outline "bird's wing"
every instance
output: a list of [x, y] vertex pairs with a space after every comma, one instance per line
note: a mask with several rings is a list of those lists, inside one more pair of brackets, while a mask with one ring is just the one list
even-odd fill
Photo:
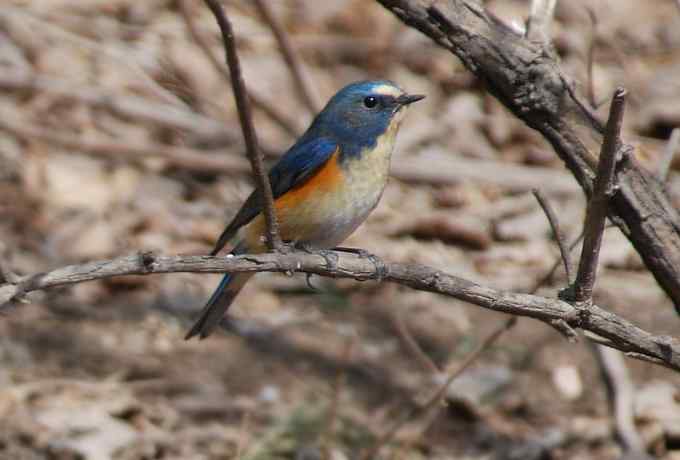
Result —
[[[275, 199], [281, 196], [295, 186], [303, 183], [313, 175], [331, 157], [338, 147], [336, 143], [326, 138], [317, 138], [311, 140], [299, 142], [286, 152], [269, 172], [269, 177], [273, 194]], [[256, 190], [252, 192], [236, 215], [226, 228], [219, 238], [211, 254], [216, 255], [241, 227], [247, 224], [261, 212], [260, 200]]]

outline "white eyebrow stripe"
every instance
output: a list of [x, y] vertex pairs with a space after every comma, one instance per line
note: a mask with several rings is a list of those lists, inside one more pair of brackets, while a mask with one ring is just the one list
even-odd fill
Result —
[[390, 85], [383, 84], [381, 85], [377, 85], [372, 88], [372, 92], [383, 95], [397, 97], [402, 93], [400, 89]]

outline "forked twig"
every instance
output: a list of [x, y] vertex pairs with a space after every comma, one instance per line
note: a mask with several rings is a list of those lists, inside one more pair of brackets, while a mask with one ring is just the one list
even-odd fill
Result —
[[262, 210], [265, 219], [267, 244], [270, 250], [281, 250], [283, 246], [278, 231], [278, 227], [274, 207], [274, 199], [268, 175], [264, 168], [262, 156], [258, 148], [257, 138], [252, 121], [250, 106], [241, 71], [232, 28], [227, 16], [218, 0], [204, 0], [214, 15], [221, 31], [225, 47], [226, 60], [229, 68], [233, 91], [239, 115], [240, 122], [246, 146], [247, 154], [251, 164], [254, 179], [257, 185], [261, 202]]

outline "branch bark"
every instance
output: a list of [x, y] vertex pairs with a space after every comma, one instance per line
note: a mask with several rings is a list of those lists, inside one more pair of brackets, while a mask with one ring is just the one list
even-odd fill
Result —
[[230, 257], [192, 256], [157, 256], [151, 253], [142, 253], [130, 256], [59, 268], [49, 272], [20, 277], [16, 283], [0, 285], [0, 307], [17, 296], [36, 290], [58, 287], [88, 281], [124, 275], [142, 275], [183, 272], [208, 273], [260, 272], [311, 273], [322, 276], [359, 280], [384, 280], [419, 290], [437, 293], [477, 305], [497, 312], [534, 318], [562, 331], [566, 328], [578, 328], [592, 333], [599, 337], [598, 342], [625, 352], [629, 356], [657, 363], [680, 371], [680, 345], [666, 336], [655, 336], [613, 313], [594, 305], [577, 308], [563, 300], [532, 295], [507, 292], [485, 287], [434, 268], [421, 265], [392, 263], [376, 264], [376, 259], [342, 252], [326, 251], [322, 253], [271, 253]]
[[[543, 135], [570, 170], [588, 196], [592, 190], [592, 182], [597, 162], [595, 153], [601, 145], [603, 130], [602, 125], [578, 97], [569, 80], [561, 71], [553, 53], [542, 44], [528, 40], [491, 15], [474, 0], [376, 0], [405, 23], [419, 30], [460, 58], [466, 67], [483, 81], [491, 93], [519, 118]], [[637, 163], [632, 155], [624, 155], [618, 173], [619, 190], [609, 205], [610, 217], [631, 241], [649, 269], [680, 312], [680, 219], [657, 180]], [[632, 149], [626, 145], [622, 145], [621, 149]]]
[[584, 227], [584, 241], [576, 280], [574, 286], [574, 294], [576, 302], [591, 302], [592, 292], [596, 276], [600, 249], [610, 200], [614, 192], [615, 172], [620, 142], [620, 132], [622, 127], [625, 104], [625, 91], [622, 87], [615, 91], [612, 101], [604, 139], [599, 160], [597, 176], [594, 182], [594, 190], [589, 202]]

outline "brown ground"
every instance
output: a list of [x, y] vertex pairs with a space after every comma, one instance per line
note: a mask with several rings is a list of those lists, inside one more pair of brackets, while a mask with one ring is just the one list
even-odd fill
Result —
[[[388, 284], [312, 280], [322, 291], [308, 290], [303, 277], [261, 275], [245, 289], [233, 311], [235, 333], [219, 333], [204, 342], [182, 340], [184, 332], [216, 284], [217, 275], [128, 277], [35, 294], [0, 317], [0, 459], [353, 459], [400, 415], [433, 392], [438, 383], [405, 344], [396, 324], [403, 322], [430, 358], [440, 366], [455, 365], [505, 318], [473, 306]], [[173, 145], [231, 159], [243, 155], [230, 88], [188, 35], [177, 1], [3, 0], [0, 15], [0, 122], [8, 129], [0, 130], [0, 237], [11, 269], [25, 273], [142, 250], [204, 254], [251, 188], [243, 170], [227, 174], [193, 171], [158, 158], [133, 159], [120, 149], [140, 145], [152, 153]], [[425, 263], [493, 287], [527, 292], [558, 256], [547, 222], [528, 190], [537, 185], [550, 197], [571, 240], [580, 232], [584, 200], [574, 181], [544, 141], [505, 111], [452, 56], [368, 0], [287, 0], [270, 3], [300, 54], [320, 102], [351, 80], [385, 77], [429, 98], [413, 108], [404, 125], [394, 159], [395, 174], [378, 209], [348, 243], [392, 261]], [[573, 345], [541, 323], [523, 318], [454, 383], [449, 404], [412, 421], [380, 452], [383, 459], [615, 459], [621, 452], [612, 434], [603, 384], [585, 340]], [[672, 127], [680, 125], [680, 12], [671, 0], [561, 1], [553, 34], [567, 73], [585, 83], [587, 51], [592, 37], [586, 4], [598, 19], [593, 83], [597, 100], [605, 100], [617, 84], [625, 84], [632, 97], [626, 113], [626, 137], [648, 146], [643, 161], [653, 169]], [[599, 303], [655, 333], [678, 335], [679, 317], [620, 233], [612, 228], [606, 234], [596, 295]], [[311, 116], [298, 99], [272, 36], [246, 1], [226, 2], [237, 33], [247, 84], [260, 98], [283, 113], [299, 133]], [[672, 371], [628, 359], [637, 393], [637, 424], [653, 455], [666, 459], [680, 459], [680, 409], [673, 400], [680, 380]], [[96, 157], [51, 141], [15, 136], [22, 127], [109, 145]], [[294, 138], [258, 109], [255, 124], [265, 147], [282, 152]], [[214, 20], [197, 0], [190, 14], [221, 60], [222, 50]], [[529, 9], [526, 1], [486, 1], [500, 17], [521, 25]], [[133, 98], [152, 113], [146, 119], [108, 108], [107, 101], [124, 104]], [[409, 178], [406, 165], [451, 174], [448, 182]], [[152, 122], [168, 112], [173, 106], [183, 124]], [[565, 284], [562, 272], [542, 293], [553, 296]], [[680, 176], [672, 171], [667, 189], [677, 198]], [[93, 95], [112, 95], [99, 106], [82, 100]], [[36, 90], [34, 76], [45, 78]]]

